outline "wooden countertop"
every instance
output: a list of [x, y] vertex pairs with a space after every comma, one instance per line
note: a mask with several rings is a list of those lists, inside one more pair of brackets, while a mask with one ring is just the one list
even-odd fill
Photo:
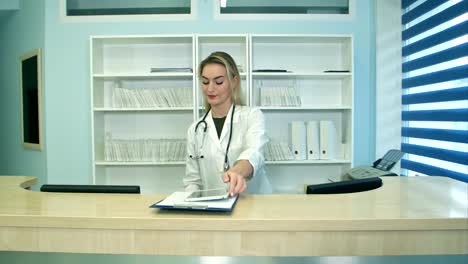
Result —
[[383, 177], [384, 185], [376, 190], [361, 193], [326, 195], [241, 195], [232, 213], [170, 211], [148, 208], [152, 204], [162, 199], [164, 195], [43, 193], [23, 189], [36, 184], [36, 177], [0, 176], [0, 250], [100, 253], [158, 254], [167, 255], [240, 255], [279, 256], [342, 255], [397, 255], [420, 254], [468, 254], [468, 184], [443, 177]]

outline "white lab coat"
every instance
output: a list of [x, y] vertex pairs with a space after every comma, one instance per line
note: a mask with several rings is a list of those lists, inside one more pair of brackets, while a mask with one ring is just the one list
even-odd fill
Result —
[[[229, 132], [231, 125], [231, 121], [232, 105], [225, 120], [221, 134], [219, 138], [210, 111], [205, 120], [207, 124], [207, 129], [204, 141], [203, 138], [203, 125], [199, 126], [195, 133], [195, 127], [198, 121], [192, 124], [189, 128], [187, 134], [187, 149], [186, 172], [185, 176], [183, 180], [186, 191], [191, 191], [203, 189], [207, 189], [220, 188], [227, 185], [223, 181], [225, 153], [229, 138]], [[248, 160], [253, 167], [253, 177], [247, 181], [247, 193], [256, 194], [264, 194], [272, 192], [271, 186], [265, 174], [264, 163], [264, 147], [268, 140], [265, 131], [265, 123], [263, 113], [258, 109], [245, 106], [236, 105], [233, 120], [233, 129], [231, 142], [228, 154], [228, 161], [231, 169], [238, 160]], [[204, 158], [192, 158], [202, 155]], [[198, 150], [196, 140], [198, 140]], [[204, 143], [202, 147], [202, 140]]]

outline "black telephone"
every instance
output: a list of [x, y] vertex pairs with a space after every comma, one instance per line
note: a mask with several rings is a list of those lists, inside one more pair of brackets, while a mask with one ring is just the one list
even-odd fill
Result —
[[349, 171], [343, 176], [343, 180], [349, 180], [369, 178], [373, 177], [388, 176], [397, 176], [396, 174], [390, 171], [394, 166], [401, 158], [405, 154], [399, 150], [391, 149], [381, 158], [375, 161], [372, 166], [362, 166], [353, 168]]

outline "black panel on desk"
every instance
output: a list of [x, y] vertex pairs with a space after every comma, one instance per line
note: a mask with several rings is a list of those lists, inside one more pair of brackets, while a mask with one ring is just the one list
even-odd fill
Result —
[[378, 188], [382, 186], [382, 180], [378, 177], [373, 177], [371, 178], [360, 179], [345, 181], [337, 182], [320, 184], [312, 185], [308, 185], [306, 192], [308, 194], [329, 194], [350, 193], [359, 192], [371, 190]]
[[61, 192], [84, 193], [127, 193], [140, 194], [140, 187], [131, 185], [70, 185], [48, 184], [43, 184], [40, 189], [41, 192]]

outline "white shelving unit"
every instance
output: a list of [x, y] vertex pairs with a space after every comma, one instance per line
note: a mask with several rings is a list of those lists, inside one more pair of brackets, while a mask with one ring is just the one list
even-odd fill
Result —
[[[93, 169], [92, 182], [98, 184], [139, 184], [145, 193], [169, 193], [183, 188], [182, 180], [185, 170], [183, 153], [177, 160], [164, 160], [128, 157], [118, 159], [108, 154], [110, 142], [140, 142], [144, 140], [185, 139], [188, 126], [203, 113], [203, 102], [197, 76], [198, 64], [213, 51], [228, 51], [238, 64], [241, 72], [241, 98], [245, 104], [258, 107], [265, 113], [268, 137], [287, 142], [289, 133], [288, 123], [294, 120], [308, 121], [317, 120], [331, 120], [337, 129], [337, 146], [335, 158], [327, 160], [299, 160], [267, 161], [267, 173], [277, 193], [297, 193], [303, 191], [303, 185], [337, 180], [352, 164], [353, 132], [353, 81], [352, 36], [270, 35], [228, 34], [220, 35], [192, 35], [96, 36], [90, 38], [91, 62], [92, 130]], [[301, 105], [278, 106], [274, 104], [262, 105], [261, 90], [276, 86], [291, 87], [300, 95]], [[177, 88], [186, 88], [185, 105], [161, 105], [159, 95], [163, 96], [168, 102], [172, 100], [167, 93], [176, 93]], [[151, 68], [191, 68], [193, 72], [151, 72]], [[281, 69], [287, 72], [256, 72], [263, 69]], [[134, 99], [122, 102], [121, 93]], [[134, 147], [132, 154], [148, 151]], [[343, 72], [324, 72], [328, 70]], [[152, 93], [157, 93], [156, 100]]]
[[[184, 172], [184, 155], [180, 154], [177, 160], [169, 160], [153, 153], [150, 158], [141, 158], [140, 151], [151, 149], [147, 142], [168, 139], [185, 139], [188, 127], [195, 117], [194, 107], [195, 103], [195, 39], [193, 35], [178, 35], [164, 36], [97, 36], [91, 38], [91, 73], [93, 160], [93, 182], [97, 184], [139, 184], [142, 188], [142, 192], [169, 193], [182, 188], [182, 176]], [[139, 145], [132, 149], [132, 156], [113, 159], [106, 158], [106, 149], [110, 148], [110, 139], [116, 142], [124, 141], [126, 145]], [[191, 95], [183, 106], [175, 105], [175, 89], [184, 88]], [[123, 89], [126, 98], [131, 97], [137, 98], [131, 103], [126, 105], [116, 105], [117, 89]], [[167, 72], [152, 72], [151, 68], [177, 68], [192, 69], [192, 72], [179, 72], [175, 70]], [[166, 146], [158, 145], [162, 153], [167, 153]], [[133, 103], [145, 101], [146, 105]], [[120, 152], [129, 152], [130, 147], [125, 150]], [[145, 151], [146, 157], [151, 156]]]
[[[304, 189], [304, 184], [312, 184], [338, 180], [345, 171], [351, 168], [352, 163], [353, 85], [352, 36], [281, 35], [251, 35], [250, 41], [251, 77], [251, 104], [261, 108], [266, 118], [266, 128], [271, 139], [282, 142], [289, 142], [290, 131], [289, 126], [290, 121], [315, 121], [328, 120], [332, 121], [336, 128], [336, 143], [335, 156], [331, 159], [272, 161], [267, 161], [267, 173], [275, 191], [279, 193], [301, 193]], [[286, 99], [280, 102], [276, 101], [271, 104], [267, 99], [270, 94], [269, 89], [281, 89], [273, 92], [273, 95], [284, 92], [284, 89], [291, 89], [292, 94], [301, 97], [299, 105]]]

